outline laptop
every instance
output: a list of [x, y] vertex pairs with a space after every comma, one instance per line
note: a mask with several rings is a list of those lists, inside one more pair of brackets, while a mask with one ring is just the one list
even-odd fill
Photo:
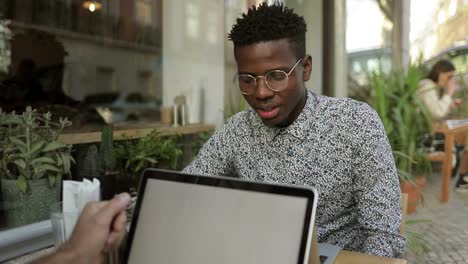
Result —
[[310, 258], [310, 252], [317, 199], [317, 192], [312, 188], [255, 182], [226, 177], [212, 177], [186, 174], [167, 170], [148, 169], [143, 174], [124, 255], [124, 263], [135, 264], [153, 263], [164, 264], [174, 263], [189, 264], [236, 264], [240, 263], [249, 264], [289, 264], [319, 263], [317, 254]]

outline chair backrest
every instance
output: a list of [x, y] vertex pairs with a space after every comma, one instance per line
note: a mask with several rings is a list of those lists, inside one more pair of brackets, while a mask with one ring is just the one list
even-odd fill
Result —
[[406, 193], [402, 193], [401, 196], [402, 217], [402, 220], [400, 226], [400, 234], [403, 235], [405, 231], [405, 226], [407, 213], [408, 201], [408, 194]]

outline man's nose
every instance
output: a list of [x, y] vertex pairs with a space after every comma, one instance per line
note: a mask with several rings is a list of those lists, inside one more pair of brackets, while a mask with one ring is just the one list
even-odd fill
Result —
[[260, 100], [264, 100], [273, 96], [274, 95], [274, 91], [269, 88], [266, 83], [266, 80], [264, 76], [257, 76], [257, 85], [255, 93], [256, 98]]

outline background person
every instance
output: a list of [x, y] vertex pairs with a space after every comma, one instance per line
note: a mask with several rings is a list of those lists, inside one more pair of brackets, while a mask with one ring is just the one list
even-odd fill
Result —
[[438, 120], [446, 118], [449, 114], [452, 106], [460, 104], [460, 100], [453, 100], [453, 97], [458, 88], [458, 86], [454, 77], [455, 71], [455, 67], [449, 60], [440, 60], [432, 67], [427, 77], [419, 82], [418, 87], [418, 96], [426, 106], [430, 112], [434, 120]]
[[[459, 99], [453, 99], [453, 97], [458, 88], [458, 85], [454, 77], [456, 69], [454, 65], [449, 60], [440, 60], [432, 67], [427, 77], [419, 82], [418, 95], [429, 111], [435, 121], [447, 118], [452, 108], [460, 105], [462, 101]], [[458, 139], [461, 144], [457, 152], [455, 169], [453, 171], [454, 176], [459, 167], [460, 177], [456, 185], [458, 191], [468, 192], [468, 181], [464, 181], [468, 173], [468, 137], [465, 135], [461, 135]], [[444, 139], [444, 134], [436, 134], [436, 139]], [[443, 150], [443, 145], [436, 146], [436, 150]]]

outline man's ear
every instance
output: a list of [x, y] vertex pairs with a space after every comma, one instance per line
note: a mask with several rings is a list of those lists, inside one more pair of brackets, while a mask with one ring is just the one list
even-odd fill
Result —
[[303, 75], [303, 79], [304, 81], [308, 81], [310, 78], [310, 77], [312, 70], [312, 59], [311, 55], [307, 54], [304, 58], [302, 62]]

